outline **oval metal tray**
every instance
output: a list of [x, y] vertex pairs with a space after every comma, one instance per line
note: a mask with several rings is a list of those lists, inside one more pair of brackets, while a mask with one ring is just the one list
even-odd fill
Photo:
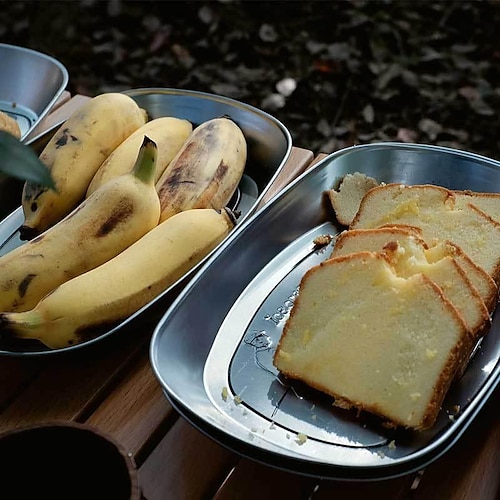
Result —
[[175, 300], [155, 329], [150, 349], [152, 366], [168, 400], [191, 423], [220, 443], [248, 457], [294, 472], [328, 478], [365, 480], [393, 477], [418, 470], [447, 451], [465, 430], [500, 381], [500, 314], [495, 312], [491, 329], [477, 349], [464, 375], [449, 391], [436, 424], [431, 429], [421, 432], [387, 429], [374, 417], [332, 407], [329, 398], [303, 385], [284, 381], [272, 364], [272, 356], [297, 291], [299, 281], [306, 269], [326, 258], [332, 249], [314, 246], [313, 241], [317, 235], [335, 234], [345, 228], [337, 224], [324, 191], [336, 185], [345, 174], [359, 171], [383, 181], [411, 184], [431, 183], [457, 189], [500, 192], [500, 163], [469, 153], [432, 146], [389, 143], [353, 147], [332, 154], [302, 175], [230, 236]]
[[[290, 156], [292, 145], [291, 135], [282, 123], [267, 113], [251, 106], [225, 97], [196, 91], [159, 88], [125, 90], [151, 117], [172, 116], [188, 119], [195, 125], [212, 118], [228, 115], [239, 125], [245, 136], [248, 146], [248, 156], [243, 176], [236, 192], [229, 204], [231, 208], [240, 213], [237, 225], [243, 224], [245, 219], [254, 212]], [[93, 345], [121, 330], [124, 326], [142, 328], [145, 320], [149, 324], [155, 324], [170, 304], [175, 295], [208, 257], [198, 264], [152, 301], [122, 322], [95, 338], [74, 346], [55, 350], [50, 350], [38, 342], [21, 341], [16, 343], [0, 337], [0, 356], [48, 356], [70, 352]], [[0, 256], [24, 243], [19, 237], [19, 228], [23, 221], [22, 207], [18, 207], [0, 223]]]

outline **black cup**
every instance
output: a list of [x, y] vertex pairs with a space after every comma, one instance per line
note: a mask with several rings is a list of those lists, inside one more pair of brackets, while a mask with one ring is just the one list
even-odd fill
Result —
[[0, 497], [9, 500], [28, 500], [42, 498], [54, 500], [138, 500], [140, 496], [138, 485], [137, 472], [134, 461], [116, 441], [88, 425], [64, 422], [53, 422], [8, 431], [0, 435]]

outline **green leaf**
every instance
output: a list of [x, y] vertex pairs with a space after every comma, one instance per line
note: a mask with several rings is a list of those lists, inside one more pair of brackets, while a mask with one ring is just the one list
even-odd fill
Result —
[[0, 173], [12, 177], [28, 181], [31, 183], [49, 187], [55, 189], [55, 185], [49, 170], [32, 149], [7, 132], [0, 131]]

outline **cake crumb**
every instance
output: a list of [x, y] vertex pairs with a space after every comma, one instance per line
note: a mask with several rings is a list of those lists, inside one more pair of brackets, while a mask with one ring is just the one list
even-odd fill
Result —
[[396, 449], [396, 445], [395, 440], [393, 440], [388, 444], [388, 448], [391, 449]]
[[307, 440], [307, 435], [303, 434], [304, 433], [299, 433], [297, 436], [296, 443], [300, 445], [303, 445]]
[[240, 396], [236, 395], [234, 398], [234, 402], [237, 406], [238, 405], [242, 403], [242, 400]]
[[228, 397], [228, 389], [225, 385], [222, 389], [221, 394], [221, 396], [224, 402], [226, 402]]
[[315, 246], [325, 246], [329, 244], [332, 240], [334, 236], [327, 234], [322, 234], [324, 235], [320, 235], [315, 238], [314, 238], [313, 242]]

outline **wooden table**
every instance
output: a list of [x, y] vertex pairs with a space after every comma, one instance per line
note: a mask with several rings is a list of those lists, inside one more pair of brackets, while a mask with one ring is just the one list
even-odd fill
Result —
[[[148, 348], [154, 322], [138, 330], [126, 331], [96, 349], [58, 358], [2, 358], [0, 362], [0, 431], [53, 420], [61, 420], [86, 423], [109, 435], [121, 444], [135, 460], [142, 494], [146, 500], [175, 499], [276, 499], [280, 498], [321, 500], [333, 498], [412, 499], [451, 499], [496, 500], [500, 494], [500, 390], [496, 391], [460, 440], [453, 448], [423, 471], [395, 479], [373, 482], [350, 482], [318, 480], [277, 470], [241, 457], [216, 443], [191, 426], [169, 405], [150, 367]], [[314, 162], [313, 153], [302, 148], [293, 148], [292, 154], [274, 188], [278, 190]], [[53, 113], [49, 115], [38, 131], [63, 118], [86, 99], [80, 96], [71, 98], [64, 93]]]

